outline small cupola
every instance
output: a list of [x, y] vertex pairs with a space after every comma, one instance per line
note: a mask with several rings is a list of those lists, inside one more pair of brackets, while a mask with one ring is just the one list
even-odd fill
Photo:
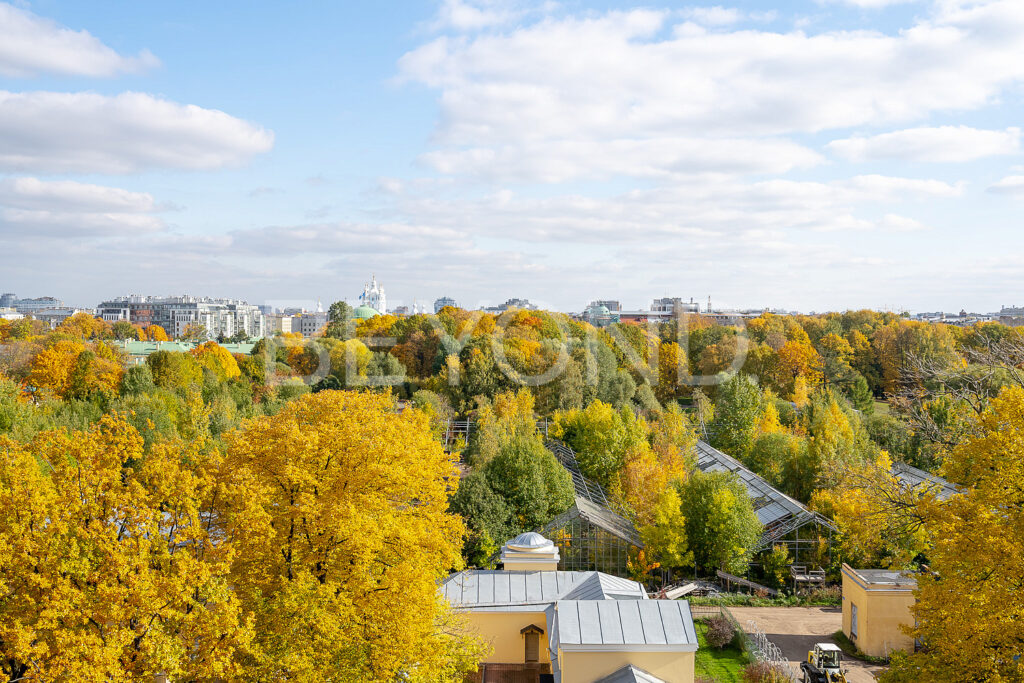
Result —
[[556, 571], [559, 559], [559, 551], [552, 541], [535, 532], [526, 532], [507, 542], [501, 549], [501, 560], [506, 571]]

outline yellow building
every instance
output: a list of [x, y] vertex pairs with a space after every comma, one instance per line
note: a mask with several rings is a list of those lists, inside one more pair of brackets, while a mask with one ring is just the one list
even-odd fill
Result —
[[557, 571], [559, 552], [551, 541], [536, 533], [525, 533], [507, 543], [501, 553], [504, 570], [469, 570], [449, 576], [438, 590], [455, 609], [466, 614], [471, 627], [493, 646], [493, 653], [482, 662], [477, 681], [485, 682], [503, 680], [513, 672], [539, 682], [547, 680], [556, 683], [693, 683], [697, 638], [687, 601], [650, 600], [642, 584], [595, 571]]
[[914, 640], [902, 631], [901, 625], [913, 626], [914, 621], [910, 609], [915, 603], [914, 590], [917, 584], [913, 575], [905, 572], [877, 569], [855, 569], [844, 563], [842, 569], [843, 632], [863, 652], [871, 656], [887, 657], [892, 650], [913, 651]]

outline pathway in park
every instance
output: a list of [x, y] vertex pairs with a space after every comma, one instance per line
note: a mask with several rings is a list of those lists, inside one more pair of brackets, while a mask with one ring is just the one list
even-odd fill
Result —
[[[839, 607], [729, 607], [730, 611], [742, 626], [746, 626], [748, 620], [753, 620], [766, 635], [769, 640], [774, 643], [799, 671], [799, 666], [816, 642], [832, 642], [831, 635], [842, 628], [842, 613]], [[844, 657], [844, 668], [849, 669], [848, 678], [849, 683], [873, 683], [877, 672], [882, 671], [881, 667]]]

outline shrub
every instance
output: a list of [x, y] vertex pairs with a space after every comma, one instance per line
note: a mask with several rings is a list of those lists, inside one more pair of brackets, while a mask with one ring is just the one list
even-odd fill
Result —
[[791, 679], [787, 674], [776, 665], [765, 662], [755, 662], [746, 666], [741, 675], [742, 679], [745, 683], [790, 683]]
[[814, 590], [805, 598], [805, 602], [809, 604], [820, 605], [841, 605], [842, 593], [841, 586], [837, 585], [823, 586]]
[[735, 630], [731, 622], [723, 616], [718, 616], [711, 618], [708, 622], [708, 629], [705, 635], [707, 642], [714, 648], [721, 649], [731, 643], [735, 636]]

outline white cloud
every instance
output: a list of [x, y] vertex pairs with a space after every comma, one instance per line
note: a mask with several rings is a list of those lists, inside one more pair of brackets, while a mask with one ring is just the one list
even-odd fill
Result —
[[1024, 197], [1024, 175], [1015, 175], [1006, 177], [989, 187], [989, 191], [993, 193]]
[[666, 137], [658, 139], [580, 140], [558, 140], [546, 142], [528, 142], [509, 146], [435, 150], [422, 155], [422, 161], [441, 173], [496, 180], [560, 182], [581, 178], [611, 178], [618, 176], [665, 178], [701, 173], [783, 173], [795, 168], [810, 168], [822, 162], [823, 158], [812, 150], [787, 140], [773, 139], [756, 140], [681, 138]]
[[[673, 240], [683, 240], [688, 247], [736, 240], [742, 234], [773, 235], [773, 242], [800, 241], [806, 232], [833, 232], [905, 229], [921, 226], [900, 212], [908, 202], [934, 202], [958, 197], [964, 188], [939, 181], [867, 175], [829, 183], [775, 179], [747, 183], [725, 177], [693, 178], [687, 182], [600, 198], [571, 194], [537, 198], [501, 191], [474, 200], [440, 198], [430, 193], [400, 197], [395, 209], [408, 220], [485, 238], [513, 239], [532, 244], [564, 242], [573, 244], [618, 245], [635, 237], [668, 245]], [[881, 220], [863, 216], [865, 205], [874, 213], [881, 207], [889, 211]]]
[[433, 28], [437, 30], [452, 29], [456, 31], [474, 31], [504, 25], [517, 20], [531, 11], [524, 3], [511, 0], [442, 0]]
[[670, 33], [672, 13], [644, 10], [546, 20], [497, 35], [483, 34], [459, 40], [440, 37], [403, 56], [399, 64], [403, 77], [439, 90], [442, 116], [437, 135], [439, 144], [469, 147], [571, 138], [606, 139], [676, 136], [683, 130], [728, 137], [787, 134], [910, 121], [941, 111], [970, 110], [990, 104], [1001, 92], [1024, 80], [1024, 2], [1002, 0], [969, 7], [949, 6], [893, 35], [874, 31], [831, 31], [816, 34], [751, 30]]
[[61, 26], [57, 23], [6, 3], [0, 2], [0, 76], [25, 77], [41, 73], [51, 73], [82, 76], [111, 76], [120, 73], [140, 71], [158, 65], [160, 61], [146, 50], [134, 57], [124, 57], [84, 30], [76, 31]]
[[682, 16], [704, 26], [726, 26], [749, 20], [762, 22], [775, 20], [776, 15], [775, 11], [763, 12], [747, 12], [734, 7], [711, 6], [709, 7], [695, 7], [687, 8], [681, 11]]
[[217, 110], [175, 103], [146, 94], [128, 92], [113, 97], [91, 93], [13, 92], [0, 91], [0, 171], [129, 173], [151, 168], [208, 169], [240, 164], [254, 155], [271, 149], [274, 137], [270, 131]]
[[71, 238], [95, 235], [133, 234], [161, 230], [165, 225], [160, 218], [152, 214], [159, 210], [151, 195], [122, 189], [70, 181], [43, 181], [29, 177], [0, 179], [0, 233], [37, 235], [41, 234]]
[[844, 4], [866, 9], [879, 9], [894, 5], [915, 3], [920, 0], [817, 0], [820, 2], [835, 4]]
[[831, 141], [826, 148], [843, 159], [857, 162], [889, 160], [928, 162], [965, 162], [993, 156], [1012, 154], [1019, 151], [1021, 132], [1019, 128], [1014, 127], [1003, 130], [984, 130], [963, 126], [943, 126], [939, 127], [925, 127], [896, 131], [869, 137], [855, 137]]

